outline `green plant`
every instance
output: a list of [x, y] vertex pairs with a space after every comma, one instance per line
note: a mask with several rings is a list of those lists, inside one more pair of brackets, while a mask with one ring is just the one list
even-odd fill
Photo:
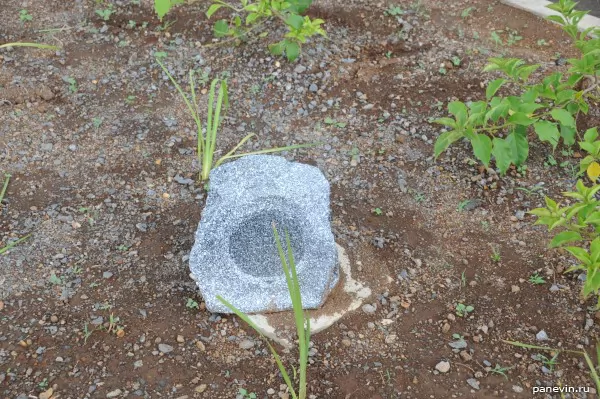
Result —
[[25, 22], [32, 21], [33, 18], [29, 13], [27, 9], [21, 9], [19, 13], [19, 19], [21, 22]]
[[542, 277], [537, 273], [535, 273], [529, 277], [529, 282], [536, 285], [540, 285], [545, 283], [546, 282], [543, 277]]
[[73, 77], [65, 77], [63, 80], [67, 83], [69, 84], [69, 91], [70, 93], [74, 93], [77, 92], [78, 89], [77, 82]]
[[88, 339], [93, 333], [97, 329], [91, 329], [90, 331], [89, 326], [87, 322], [85, 323], [84, 324], [84, 330], [83, 328], [84, 336], [84, 344], [86, 344]]
[[598, 132], [597, 128], [589, 128], [584, 135], [584, 140], [578, 143], [581, 149], [582, 149], [589, 154], [581, 160], [579, 174], [586, 172], [590, 180], [594, 183], [596, 183], [600, 174], [600, 140], [598, 140]]
[[39, 384], [38, 382], [38, 387], [41, 389], [46, 389], [48, 387], [49, 383], [47, 378], [44, 378]]
[[465, 317], [470, 313], [474, 311], [474, 307], [470, 305], [465, 305], [462, 303], [458, 303], [455, 308], [455, 311], [458, 317]]
[[327, 117], [324, 121], [325, 124], [334, 126], [338, 128], [343, 128], [347, 126], [347, 123], [343, 122], [339, 122], [331, 118]]
[[[582, 289], [584, 299], [593, 294], [598, 295], [600, 291], [600, 233], [600, 201], [594, 196], [600, 189], [600, 185], [596, 184], [591, 187], [586, 187], [580, 179], [576, 185], [576, 191], [563, 193], [563, 195], [575, 201], [564, 206], [545, 196], [546, 207], [533, 209], [529, 212], [538, 217], [535, 224], [547, 226], [549, 231], [559, 227], [565, 229], [554, 236], [550, 243], [551, 248], [562, 247], [579, 262], [565, 271], [569, 272], [581, 270], [586, 272], [586, 279]], [[600, 296], [597, 304], [600, 308]]]
[[384, 15], [387, 16], [397, 16], [404, 15], [406, 12], [400, 7], [395, 5], [391, 5], [384, 11]]
[[[569, 59], [570, 68], [566, 74], [555, 72], [543, 78], [539, 84], [530, 83], [530, 77], [540, 65], [529, 65], [517, 58], [491, 58], [483, 71], [501, 71], [505, 76], [489, 82], [486, 91], [486, 100], [466, 103], [455, 101], [448, 104], [448, 111], [453, 117], [440, 118], [434, 122], [447, 126], [450, 130], [441, 134], [436, 141], [434, 150], [436, 158], [453, 143], [464, 138], [470, 141], [475, 157], [487, 167], [493, 158], [502, 175], [511, 165], [520, 166], [527, 160], [529, 152], [528, 133], [532, 129], [541, 141], [550, 143], [555, 149], [561, 138], [565, 145], [574, 145], [577, 130], [576, 119], [579, 113], [587, 114], [589, 110], [588, 101], [598, 101], [597, 89], [600, 72], [600, 39], [589, 34], [600, 35], [600, 28], [594, 27], [578, 34], [577, 24], [587, 12], [573, 10], [576, 4], [571, 0], [562, 0], [547, 7], [561, 13], [547, 18], [561, 24], [563, 29], [570, 35], [579, 51], [579, 58]], [[496, 96], [497, 91], [505, 84], [509, 84], [521, 90], [519, 96]], [[592, 81], [587, 88], [579, 87], [583, 81]], [[519, 38], [513, 31], [513, 41]]]
[[[275, 225], [273, 225], [273, 230], [277, 247], [279, 254], [282, 267], [284, 271], [288, 288], [292, 302], [294, 316], [298, 337], [299, 361], [299, 373], [298, 392], [294, 387], [292, 380], [289, 375], [278, 354], [272, 345], [260, 331], [258, 327], [250, 318], [220, 296], [217, 296], [218, 300], [230, 309], [241, 319], [255, 330], [266, 342], [275, 360], [293, 399], [306, 399], [307, 395], [307, 378], [308, 352], [310, 341], [310, 320], [305, 314], [303, 310], [300, 287], [290, 240], [288, 232], [285, 233], [286, 240], [287, 258]], [[293, 376], [296, 377], [297, 371], [293, 368], [294, 372]]]
[[[189, 76], [190, 95], [186, 94], [161, 61], [157, 58], [157, 62], [174, 85], [184, 101], [197, 127], [197, 153], [198, 161], [201, 166], [200, 177], [200, 181], [207, 181], [211, 170], [217, 167], [222, 163], [230, 159], [247, 155], [261, 154], [285, 151], [313, 146], [317, 144], [310, 144], [294, 145], [269, 149], [265, 149], [246, 153], [236, 154], [236, 151], [255, 135], [254, 133], [248, 134], [230, 151], [216, 161], [214, 161], [214, 156], [219, 128], [222, 119], [221, 111], [228, 106], [227, 84], [226, 80], [214, 79], [211, 84], [208, 99], [208, 111], [206, 125], [206, 133], [203, 132], [203, 125], [198, 110], [198, 104], [196, 92], [196, 85], [195, 72], [190, 69]], [[219, 91], [215, 102], [215, 96], [218, 85]]]
[[56, 285], [60, 285], [63, 283], [62, 279], [61, 279], [54, 273], [53, 272], [49, 278], [49, 282], [52, 284]]
[[199, 309], [199, 304], [195, 300], [191, 298], [187, 298], [186, 307], [190, 309]]
[[238, 392], [243, 398], [252, 399], [256, 399], [257, 397], [258, 396], [254, 393], [253, 392], [249, 393], [246, 389], [240, 387]]
[[108, 4], [108, 7], [104, 9], [99, 9], [95, 10], [95, 13], [101, 17], [104, 21], [109, 21], [112, 14], [115, 12], [112, 4]]
[[497, 263], [501, 261], [501, 256], [499, 251], [497, 248], [493, 248], [492, 251], [492, 255], [491, 253], [490, 257], [492, 261]]
[[546, 357], [545, 355], [539, 354], [534, 355], [535, 359], [536, 360], [541, 362], [551, 371], [553, 371], [555, 366], [559, 363], [558, 362], [557, 360], [559, 355], [559, 352], [555, 352], [551, 358]]
[[372, 211], [374, 215], [381, 216], [383, 214], [382, 210], [379, 208], [374, 208]]
[[491, 373], [496, 374], [502, 375], [504, 378], [508, 380], [508, 378], [505, 372], [511, 369], [515, 367], [514, 366], [508, 367], [503, 367], [498, 364], [496, 364], [496, 366], [491, 371]]
[[128, 95], [125, 100], [126, 104], [129, 105], [133, 105], [135, 102], [137, 98], [135, 95]]
[[443, 66], [439, 68], [438, 72], [442, 75], [446, 75], [447, 73], [447, 69]]
[[456, 67], [459, 67], [461, 65], [462, 61], [458, 56], [452, 56], [451, 60], [453, 65]]
[[[247, 0], [240, 0], [240, 7], [222, 0], [214, 0], [213, 4], [207, 9], [206, 16], [210, 19], [221, 7], [231, 10], [234, 14], [229, 20], [221, 19], [216, 22], [213, 29], [215, 37], [228, 37], [239, 42], [246, 41], [249, 33], [262, 27], [269, 21], [276, 18], [282, 22], [288, 30], [283, 39], [278, 42], [269, 45], [269, 49], [273, 55], [281, 55], [285, 54], [289, 61], [297, 59], [301, 52], [301, 46], [311, 37], [316, 35], [327, 36], [321, 25], [325, 22], [321, 19], [312, 19], [308, 16], [301, 16], [311, 4], [313, 0], [258, 0], [254, 2]], [[183, 0], [155, 0], [155, 10], [161, 20], [174, 5], [183, 3]], [[263, 32], [258, 36], [265, 37], [267, 32]], [[240, 15], [245, 15], [244, 21]]]
[[102, 124], [103, 123], [103, 119], [99, 117], [94, 117], [93, 119], [92, 117], [92, 121], [94, 128], [98, 129]]
[[468, 18], [471, 14], [471, 12], [476, 8], [474, 7], [468, 7], [461, 12], [461, 16], [463, 19]]

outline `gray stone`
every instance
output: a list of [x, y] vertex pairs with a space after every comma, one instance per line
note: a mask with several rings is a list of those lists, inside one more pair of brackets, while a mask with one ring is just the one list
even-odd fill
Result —
[[544, 330], [540, 330], [536, 335], [536, 339], [539, 341], [544, 341], [549, 339], [547, 334]]
[[174, 350], [173, 346], [166, 344], [161, 343], [158, 346], [159, 351], [166, 354], [171, 352]]
[[189, 259], [191, 274], [197, 283], [208, 310], [214, 313], [232, 313], [216, 296], [221, 296], [243, 312], [250, 313], [287, 310], [292, 308], [286, 280], [275, 242], [272, 225], [276, 227], [285, 246], [285, 230], [289, 235], [299, 280], [304, 309], [313, 309], [321, 306], [339, 278], [336, 246], [330, 225], [330, 189], [329, 184], [319, 169], [312, 166], [288, 161], [284, 158], [276, 156], [252, 155], [223, 165], [213, 170], [210, 175], [210, 189]]
[[480, 384], [479, 381], [473, 378], [469, 378], [468, 380], [467, 378], [467, 383], [473, 388], [477, 390], [481, 389], [480, 388]]

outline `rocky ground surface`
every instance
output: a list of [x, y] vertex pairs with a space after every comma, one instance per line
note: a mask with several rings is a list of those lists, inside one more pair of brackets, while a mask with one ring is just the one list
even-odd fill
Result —
[[[316, 1], [308, 14], [325, 19], [328, 37], [310, 41], [297, 62], [291, 64], [268, 53], [266, 43], [283, 33], [278, 24], [267, 25], [268, 36], [237, 47], [214, 43], [205, 0], [177, 8], [161, 25], [146, 2], [73, 0], [5, 1], [0, 9], [0, 43], [22, 40], [57, 44], [58, 52], [14, 48], [0, 51], [0, 170], [13, 175], [0, 212], [0, 247], [28, 234], [33, 235], [0, 259], [0, 393], [6, 398], [241, 398], [240, 387], [260, 398], [290, 398], [266, 345], [236, 317], [207, 313], [189, 275], [187, 260], [207, 192], [197, 180], [194, 126], [183, 103], [153, 57], [158, 51], [171, 72], [182, 82], [191, 68], [199, 73], [204, 95], [210, 78], [221, 76], [229, 79], [231, 105], [220, 133], [218, 151], [223, 154], [251, 131], [259, 136], [245, 150], [322, 141], [322, 146], [286, 153], [285, 157], [318, 166], [332, 183], [333, 227], [337, 242], [348, 251], [356, 277], [374, 292], [362, 308], [311, 339], [309, 397], [343, 399], [531, 397], [533, 388], [560, 385], [590, 387], [590, 394], [566, 394], [566, 397], [597, 397], [582, 357], [571, 353], [552, 354], [509, 346], [503, 339], [562, 348], [592, 350], [599, 332], [600, 314], [580, 298], [581, 275], [563, 274], [572, 262], [566, 254], [547, 249], [549, 235], [525, 212], [542, 204], [544, 194], [555, 196], [575, 184], [579, 153], [532, 143], [528, 166], [502, 176], [473, 162], [468, 144], [458, 144], [435, 162], [432, 144], [441, 131], [431, 120], [442, 115], [449, 100], [483, 99], [485, 83], [496, 76], [480, 72], [489, 56], [515, 56], [543, 65], [535, 77], [565, 68], [563, 60], [571, 55], [568, 40], [556, 26], [491, 0], [463, 1]], [[592, 107], [591, 115], [581, 122], [583, 128], [598, 125], [598, 107]], [[284, 352], [284, 361], [294, 363], [295, 351]], [[472, 312], [456, 312], [459, 304], [473, 307]], [[492, 41], [491, 32], [501, 36], [502, 44]], [[108, 21], [99, 15], [111, 9]], [[19, 18], [25, 9], [32, 19]]]

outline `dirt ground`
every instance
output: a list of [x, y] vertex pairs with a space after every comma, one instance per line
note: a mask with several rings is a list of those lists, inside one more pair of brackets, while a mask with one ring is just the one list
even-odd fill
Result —
[[[182, 81], [192, 67], [208, 78], [228, 77], [231, 102], [217, 148], [223, 154], [250, 131], [260, 136], [244, 149], [323, 141], [323, 146], [286, 153], [285, 157], [318, 166], [332, 183], [333, 231], [353, 263], [353, 276], [372, 288], [371, 307], [356, 310], [329, 329], [312, 337], [309, 374], [309, 398], [337, 399], [562, 397], [558, 394], [533, 394], [534, 388], [553, 386], [589, 387], [589, 393], [569, 393], [566, 398], [597, 397], [582, 357], [575, 354], [552, 354], [512, 347], [502, 340], [593, 351], [599, 331], [600, 314], [594, 311], [595, 300], [581, 301], [581, 275], [563, 273], [573, 261], [566, 254], [547, 248], [549, 236], [526, 211], [542, 205], [544, 195], [556, 196], [575, 185], [579, 153], [563, 147], [556, 150], [532, 140], [528, 166], [503, 177], [474, 163], [468, 144], [459, 143], [435, 162], [432, 146], [441, 129], [430, 120], [443, 115], [448, 101], [483, 99], [485, 83], [497, 75], [480, 72], [489, 56], [511, 56], [542, 64], [534, 79], [565, 67], [562, 61], [572, 55], [567, 37], [554, 25], [491, 0], [461, 1], [315, 1], [308, 14], [324, 18], [328, 36], [305, 44], [302, 57], [293, 64], [269, 55], [265, 45], [283, 34], [278, 24], [267, 25], [268, 36], [237, 47], [216, 44], [204, 12], [210, 3], [201, 0], [178, 8], [161, 25], [146, 2], [111, 1], [114, 12], [106, 22], [95, 11], [108, 9], [108, 2], [85, 0], [3, 0], [0, 9], [0, 42], [35, 41], [61, 46], [57, 53], [26, 48], [0, 51], [0, 171], [13, 175], [0, 211], [0, 247], [32, 232], [32, 236], [0, 259], [0, 396], [7, 398], [237, 398], [241, 387], [261, 398], [289, 398], [266, 346], [239, 318], [207, 313], [190, 277], [187, 261], [207, 193], [196, 178], [194, 125], [178, 95], [153, 58], [156, 52], [166, 52], [165, 64]], [[591, 113], [579, 122], [581, 129], [598, 125], [599, 107], [591, 107]], [[454, 309], [459, 303], [475, 309], [461, 318]], [[384, 12], [393, 4], [405, 12], [395, 16]], [[296, 352], [283, 353], [285, 364], [294, 363]], [[20, 21], [21, 9], [31, 15], [31, 21]], [[502, 37], [502, 45], [491, 40], [491, 31]]]

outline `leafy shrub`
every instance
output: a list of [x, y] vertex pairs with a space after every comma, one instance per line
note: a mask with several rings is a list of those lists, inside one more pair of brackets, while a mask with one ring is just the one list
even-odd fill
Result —
[[[269, 20], [276, 18], [282, 21], [287, 28], [287, 32], [281, 41], [269, 45], [269, 50], [275, 55], [285, 55], [290, 62], [296, 60], [301, 52], [301, 46], [311, 37], [316, 35], [327, 36], [321, 25], [325, 22], [321, 19], [312, 19], [308, 16], [301, 16], [311, 4], [313, 0], [260, 0], [253, 2], [246, 0], [240, 0], [241, 6], [237, 7], [222, 0], [215, 0], [205, 14], [210, 19], [219, 9], [224, 8], [231, 10], [233, 14], [229, 20], [221, 19], [215, 23], [213, 30], [216, 37], [224, 37], [228, 36], [238, 41], [244, 41], [248, 39], [248, 34], [260, 28]], [[155, 10], [161, 20], [173, 6], [183, 3], [185, 0], [155, 0]], [[263, 32], [260, 36], [266, 36], [267, 32]], [[245, 15], [244, 21], [240, 15]]]
[[[576, 118], [580, 112], [587, 114], [589, 110], [589, 100], [598, 100], [598, 76], [600, 72], [600, 34], [600, 28], [594, 27], [578, 33], [577, 24], [588, 12], [574, 10], [576, 3], [571, 0], [562, 0], [547, 7], [561, 13], [547, 18], [552, 21], [559, 23], [572, 39], [581, 57], [567, 60], [570, 67], [566, 74], [558, 72], [546, 76], [539, 84], [530, 83], [530, 77], [540, 65], [529, 65], [517, 58], [491, 58], [483, 71], [501, 71], [505, 76], [489, 82], [486, 91], [486, 100], [466, 103], [455, 101], [448, 104], [448, 111], [453, 117], [440, 118], [434, 122], [447, 126], [450, 130], [441, 134], [436, 141], [434, 150], [436, 158], [453, 143], [464, 138], [468, 139], [471, 143], [475, 157], [488, 167], [493, 156], [497, 167], [503, 175], [512, 164], [519, 167], [527, 160], [529, 152], [528, 133], [532, 129], [540, 140], [556, 148], [560, 140], [567, 146], [575, 144], [577, 131]], [[497, 96], [498, 89], [507, 84], [520, 89], [520, 96]]]

